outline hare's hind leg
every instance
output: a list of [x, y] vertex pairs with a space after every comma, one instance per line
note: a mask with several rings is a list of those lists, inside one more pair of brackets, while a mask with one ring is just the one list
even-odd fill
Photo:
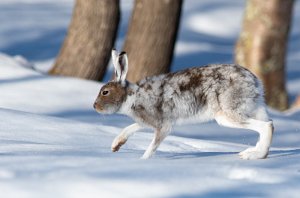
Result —
[[218, 124], [223, 126], [235, 128], [241, 128], [253, 130], [259, 133], [259, 139], [255, 147], [249, 148], [239, 154], [242, 159], [262, 159], [267, 157], [269, 149], [271, 144], [273, 131], [273, 125], [272, 121], [263, 121], [251, 118], [249, 118], [243, 121], [238, 121], [230, 117], [223, 112], [218, 112], [215, 118]]
[[240, 153], [239, 154], [242, 159], [262, 159], [267, 157], [272, 140], [273, 130], [274, 130], [273, 123], [272, 121], [262, 121], [254, 119], [248, 119], [246, 125], [247, 128], [258, 132], [260, 136], [258, 142], [257, 142], [255, 147], [252, 147], [245, 150]]

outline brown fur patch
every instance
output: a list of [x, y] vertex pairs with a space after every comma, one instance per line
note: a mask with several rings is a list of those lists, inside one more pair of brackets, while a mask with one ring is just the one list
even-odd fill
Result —
[[142, 83], [144, 84], [139, 84], [138, 86], [146, 91], [151, 91], [153, 89], [151, 84], [149, 83]]
[[164, 100], [163, 97], [164, 91], [164, 87], [166, 83], [166, 81], [163, 81], [160, 86], [159, 89], [161, 92], [160, 91], [159, 97], [156, 104], [155, 103], [155, 108], [156, 108], [160, 116], [163, 112], [163, 109], [162, 108]]
[[206, 95], [202, 93], [203, 94], [198, 94], [200, 95], [196, 96], [196, 98], [198, 105], [203, 106], [205, 106], [207, 103], [207, 96]]
[[113, 147], [112, 150], [113, 152], [117, 152], [121, 147], [123, 145], [126, 143], [127, 139], [123, 139], [123, 140], [119, 142], [117, 146]]
[[134, 111], [138, 118], [142, 120], [142, 122], [146, 123], [147, 124], [152, 127], [159, 127], [160, 123], [157, 122], [157, 118], [156, 115], [152, 115], [147, 111], [143, 105], [133, 105], [132, 104], [131, 109]]
[[145, 90], [148, 91], [153, 89], [151, 85], [149, 84], [148, 83], [145, 87]]
[[215, 91], [216, 97], [218, 104], [220, 104], [220, 99], [219, 98], [220, 92], [217, 90]]
[[229, 85], [232, 86], [233, 86], [234, 82], [232, 78], [230, 77], [229, 81]]
[[188, 82], [179, 84], [179, 88], [181, 92], [187, 91], [197, 87], [201, 85], [201, 74], [193, 74], [195, 75], [191, 75]]
[[129, 88], [128, 87], [126, 91], [128, 96], [132, 96], [134, 93], [135, 92], [131, 89]]

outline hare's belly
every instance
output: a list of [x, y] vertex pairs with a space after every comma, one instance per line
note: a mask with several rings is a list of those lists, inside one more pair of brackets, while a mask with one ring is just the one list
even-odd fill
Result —
[[191, 115], [183, 115], [179, 116], [176, 120], [176, 124], [183, 124], [198, 123], [207, 122], [214, 119], [213, 112], [212, 112], [208, 110], [201, 110], [203, 111], [199, 111], [197, 114]]

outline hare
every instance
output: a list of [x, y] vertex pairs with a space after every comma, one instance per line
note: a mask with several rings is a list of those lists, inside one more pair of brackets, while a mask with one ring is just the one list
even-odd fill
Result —
[[239, 153], [241, 159], [262, 159], [267, 157], [271, 143], [274, 128], [271, 120], [269, 120], [266, 110], [263, 95], [263, 88], [261, 83], [256, 76], [246, 69], [238, 65], [230, 64], [215, 64], [199, 67], [191, 68], [176, 72], [146, 78], [134, 84], [126, 81], [126, 77], [128, 69], [128, 59], [125, 51], [119, 54], [116, 50], [112, 50], [112, 59], [115, 70], [115, 79], [109, 82], [102, 87], [93, 106], [97, 112], [106, 114], [119, 113], [127, 115], [134, 119], [136, 123], [124, 128], [120, 134], [115, 138], [112, 144], [112, 152], [118, 151], [131, 135], [142, 128], [149, 127], [154, 129], [154, 138], [143, 155], [142, 159], [150, 158], [155, 152], [161, 143], [171, 131], [173, 125], [177, 123], [183, 123], [189, 121], [202, 122], [215, 119], [219, 125], [227, 127], [247, 129], [253, 130], [259, 133], [259, 139], [255, 146], [247, 149]]

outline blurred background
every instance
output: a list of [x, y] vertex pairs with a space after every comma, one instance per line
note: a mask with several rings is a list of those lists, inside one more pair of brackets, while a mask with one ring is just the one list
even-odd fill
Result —
[[109, 61], [111, 49], [125, 50], [129, 57], [129, 69], [128, 80], [134, 82], [144, 77], [191, 67], [215, 63], [235, 63], [240, 64], [248, 68], [261, 78], [265, 86], [267, 103], [272, 108], [283, 111], [295, 105], [296, 98], [300, 91], [300, 28], [300, 6], [298, 0], [270, 0], [266, 1], [254, 0], [204, 0], [200, 1], [192, 0], [179, 1], [163, 0], [146, 1], [138, 0], [88, 0], [0, 0], [0, 7], [0, 53], [16, 56], [28, 60], [29, 66], [45, 74], [69, 76], [105, 82], [112, 78], [112, 67]]

